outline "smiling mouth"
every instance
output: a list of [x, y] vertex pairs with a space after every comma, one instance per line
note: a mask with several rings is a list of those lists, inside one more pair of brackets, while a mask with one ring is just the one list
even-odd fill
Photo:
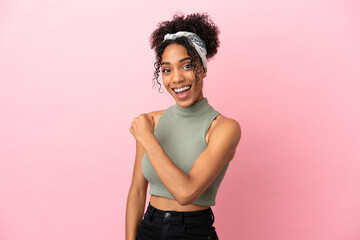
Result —
[[189, 91], [191, 89], [191, 85], [187, 85], [189, 86], [185, 86], [181, 88], [172, 88], [173, 91], [178, 94]]

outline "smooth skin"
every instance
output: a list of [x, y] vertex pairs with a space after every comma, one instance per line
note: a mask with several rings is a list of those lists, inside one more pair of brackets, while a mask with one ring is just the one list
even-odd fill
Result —
[[[191, 203], [195, 200], [207, 189], [219, 174], [227, 162], [231, 161], [234, 157], [237, 146], [241, 136], [241, 128], [237, 121], [219, 114], [212, 122], [206, 135], [205, 140], [208, 145], [206, 149], [199, 155], [195, 162], [191, 171], [187, 174], [180, 170], [171, 160], [164, 151], [154, 135], [154, 129], [160, 117], [165, 110], [151, 112], [147, 114], [142, 114], [135, 118], [131, 124], [130, 131], [136, 140], [136, 154], [132, 181], [128, 196], [126, 214], [126, 240], [135, 240], [137, 231], [143, 216], [145, 205], [148, 182], [142, 173], [141, 167], [143, 155], [146, 151], [150, 161], [161, 181], [170, 193], [174, 196], [175, 200], [166, 198], [159, 196], [151, 195], [150, 202], [154, 207], [163, 210], [186, 211], [196, 211], [208, 208], [210, 206], [203, 206]], [[198, 82], [196, 83], [194, 74], [190, 66], [190, 57], [187, 53], [185, 47], [179, 44], [173, 43], [167, 46], [162, 56], [162, 61], [161, 66], [163, 83], [165, 87], [170, 94], [181, 107], [187, 107], [204, 99], [203, 92], [203, 80], [206, 76], [206, 72], [200, 73]], [[191, 85], [190, 94], [184, 99], [179, 99], [173, 89], [187, 85]]]

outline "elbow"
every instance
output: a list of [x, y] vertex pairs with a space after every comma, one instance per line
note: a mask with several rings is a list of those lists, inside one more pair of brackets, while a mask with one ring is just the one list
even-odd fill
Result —
[[190, 204], [194, 201], [192, 201], [188, 198], [179, 198], [178, 200], [177, 198], [177, 202], [182, 206], [185, 206]]
[[196, 200], [197, 196], [196, 192], [194, 189], [190, 189], [190, 191], [184, 191], [179, 195], [177, 199], [176, 199], [178, 203], [182, 206], [184, 206], [188, 205], [192, 203]]

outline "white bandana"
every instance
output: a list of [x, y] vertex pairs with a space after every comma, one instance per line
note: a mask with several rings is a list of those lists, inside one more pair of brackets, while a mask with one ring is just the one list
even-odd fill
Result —
[[169, 40], [173, 40], [179, 37], [185, 36], [189, 41], [198, 53], [202, 61], [205, 71], [206, 73], [207, 71], [207, 64], [206, 55], [207, 53], [205, 44], [203, 40], [197, 35], [193, 33], [184, 31], [180, 31], [178, 32], [173, 34], [169, 33], [164, 36], [164, 40], [162, 41]]

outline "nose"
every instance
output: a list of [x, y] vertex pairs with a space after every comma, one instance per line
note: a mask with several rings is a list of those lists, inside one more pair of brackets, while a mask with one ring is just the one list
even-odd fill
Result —
[[178, 83], [184, 81], [185, 79], [184, 75], [182, 71], [178, 69], [175, 69], [173, 72], [173, 80], [172, 78], [173, 83]]

